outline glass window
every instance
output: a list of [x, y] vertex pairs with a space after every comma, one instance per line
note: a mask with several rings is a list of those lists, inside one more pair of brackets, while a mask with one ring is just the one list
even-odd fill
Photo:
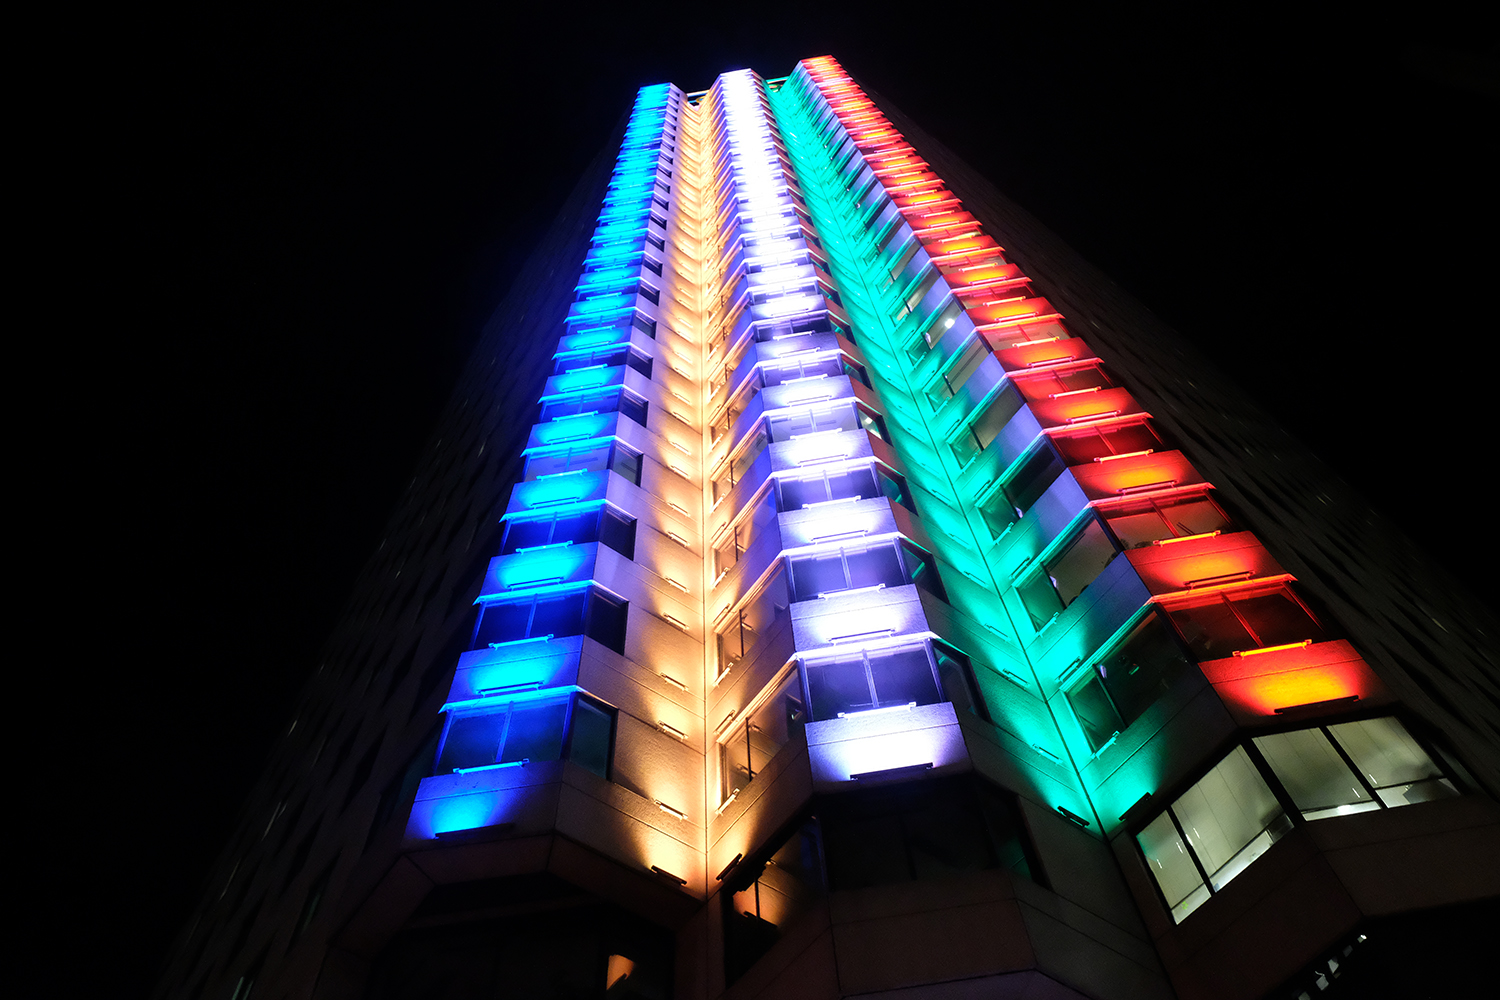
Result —
[[826, 892], [822, 860], [823, 854], [817, 821], [809, 819], [790, 835], [764, 862], [741, 866], [726, 883], [724, 894], [724, 955], [726, 984], [732, 984], [769, 950], [795, 918], [810, 909]]
[[1003, 867], [1029, 878], [1033, 875], [1030, 844], [1012, 797], [974, 778], [960, 777], [871, 788], [824, 798], [815, 806], [823, 838], [829, 888], [852, 889], [909, 881], [952, 877], [971, 871]]
[[739, 560], [776, 522], [776, 499], [773, 491], [767, 490], [748, 513], [742, 515], [717, 543], [714, 551], [716, 580], [737, 564]]
[[753, 651], [761, 640], [768, 635], [778, 621], [789, 617], [790, 598], [786, 584], [786, 573], [779, 564], [769, 578], [742, 607], [729, 615], [716, 633], [719, 677], [726, 673]]
[[570, 472], [603, 470], [610, 467], [615, 449], [610, 444], [576, 449], [566, 449], [528, 456], [525, 469], [525, 477], [527, 481]]
[[743, 789], [766, 765], [777, 752], [801, 732], [807, 720], [800, 675], [793, 670], [773, 685], [772, 692], [756, 705], [720, 745], [721, 802]]
[[1198, 662], [1227, 657], [1238, 651], [1282, 645], [1304, 641], [1321, 642], [1329, 637], [1324, 629], [1288, 588], [1283, 586], [1273, 590], [1249, 590], [1211, 596], [1171, 610], [1170, 616]]
[[1458, 789], [1395, 717], [1383, 717], [1256, 738], [1255, 743], [1295, 801], [1304, 818], [1310, 820], [1381, 808], [1391, 808], [1458, 795]]
[[574, 510], [541, 519], [508, 521], [500, 556], [548, 545], [577, 544], [600, 541], [629, 558], [633, 558], [635, 519], [607, 505], [581, 510]]
[[1021, 408], [1024, 399], [1011, 383], [1007, 382], [1002, 389], [979, 406], [967, 422], [957, 438], [950, 442], [950, 447], [959, 465], [963, 467], [984, 450], [988, 448], [1004, 427]]
[[1069, 466], [1088, 463], [1113, 456], [1155, 451], [1163, 448], [1163, 442], [1150, 423], [1138, 422], [1055, 436], [1052, 441]]
[[994, 538], [998, 538], [1027, 511], [1056, 480], [1065, 468], [1059, 458], [1050, 448], [1043, 445], [1031, 454], [1008, 480], [1000, 483], [979, 502], [979, 509]]
[[609, 469], [634, 485], [640, 485], [643, 465], [641, 455], [626, 447], [616, 444], [612, 449], [610, 457]]
[[547, 636], [561, 637], [581, 634], [583, 630], [583, 612], [587, 591], [582, 589], [563, 593], [551, 593], [519, 600], [491, 603], [483, 607], [472, 647], [478, 649], [523, 639]]
[[1310, 820], [1379, 808], [1371, 796], [1321, 729], [1311, 729], [1255, 738], [1254, 742], [1290, 795], [1304, 819]]
[[882, 708], [932, 704], [941, 700], [932, 663], [925, 644], [894, 650], [861, 651], [825, 660], [804, 663], [813, 720], [820, 721]]
[[937, 661], [940, 683], [945, 699], [954, 704], [956, 712], [974, 714], [986, 721], [991, 721], [990, 715], [973, 675], [972, 665], [968, 657], [958, 650], [941, 643], [933, 642], [933, 651]]
[[1121, 642], [1113, 646], [1088, 668], [1083, 678], [1067, 690], [1068, 701], [1092, 751], [1096, 752], [1148, 710], [1190, 665], [1158, 614], [1152, 613], [1135, 626]]
[[618, 653], [624, 654], [629, 602], [596, 588], [591, 591], [587, 609], [586, 623], [583, 632], [591, 639]]
[[[965, 347], [957, 353], [951, 361], [927, 387], [926, 394], [932, 409], [936, 410], [957, 393], [977, 369], [990, 355], [986, 341], [974, 334]], [[937, 336], [941, 336], [945, 329], [940, 322], [934, 329]], [[948, 326], [952, 325], [953, 319], [946, 320]]]
[[611, 389], [603, 391], [587, 393], [579, 396], [550, 401], [543, 404], [540, 419], [542, 423], [573, 416], [616, 411], [619, 405], [620, 389]]
[[450, 715], [442, 741], [435, 772], [439, 774], [474, 768], [562, 760], [567, 745], [566, 757], [608, 780], [611, 763], [615, 710], [577, 693], [561, 693], [491, 706], [479, 711]]
[[796, 558], [791, 561], [792, 587], [795, 601], [803, 601], [846, 590], [881, 586], [892, 587], [904, 585], [910, 581], [899, 553], [899, 544], [893, 541], [868, 546], [852, 547]]
[[1154, 541], [1231, 529], [1229, 517], [1205, 494], [1196, 494], [1172, 500], [1140, 500], [1124, 506], [1110, 508], [1105, 515], [1109, 527], [1125, 548], [1130, 549], [1151, 545]]
[[1035, 629], [1040, 631], [1077, 598], [1089, 584], [1098, 577], [1118, 553], [1112, 541], [1097, 520], [1091, 518], [1082, 529], [1046, 560], [1040, 570], [1027, 577], [1017, 588]]
[[797, 510], [809, 505], [844, 499], [866, 499], [882, 496], [911, 509], [911, 500], [902, 478], [876, 462], [868, 465], [833, 469], [803, 475], [799, 478], [780, 478], [777, 488], [780, 511]]
[[1136, 837], [1175, 921], [1179, 922], [1244, 870], [1291, 829], [1291, 821], [1242, 746], [1237, 748], [1175, 801]]

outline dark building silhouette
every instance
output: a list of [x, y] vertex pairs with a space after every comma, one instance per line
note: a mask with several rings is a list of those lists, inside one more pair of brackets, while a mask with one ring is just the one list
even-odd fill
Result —
[[662, 84], [639, 92], [619, 144], [596, 159], [486, 330], [436, 434], [162, 980], [159, 995], [191, 998], [748, 997], [1234, 997], [1323, 995], [1423, 915], [1460, 924], [1500, 894], [1500, 702], [1489, 616], [1172, 332], [936, 142], [820, 57], [779, 81], [730, 72], [699, 94]]

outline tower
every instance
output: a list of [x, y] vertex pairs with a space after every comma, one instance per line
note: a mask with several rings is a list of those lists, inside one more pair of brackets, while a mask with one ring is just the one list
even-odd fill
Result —
[[[1417, 606], [1346, 508], [1352, 503], [1088, 268], [863, 93], [831, 59], [812, 59], [783, 81], [732, 72], [698, 95], [659, 85], [639, 92], [617, 154], [599, 162], [492, 328], [455, 398], [451, 420], [364, 583], [213, 892], [165, 984], [186, 995], [410, 996], [421, 987], [502, 995], [809, 996], [1043, 988], [1090, 997], [1251, 995], [1335, 970], [1381, 915], [1495, 895], [1495, 699], [1483, 641], [1455, 611], [1433, 631], [1400, 610]], [[337, 728], [325, 724], [332, 703], [362, 706]]]

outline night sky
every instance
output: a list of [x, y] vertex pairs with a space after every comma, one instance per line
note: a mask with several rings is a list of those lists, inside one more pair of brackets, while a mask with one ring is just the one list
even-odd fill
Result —
[[1473, 471], [1495, 463], [1495, 380], [1500, 84], [1483, 25], [1432, 14], [1309, 20], [1242, 4], [1243, 16], [1171, 13], [1134, 3], [1087, 15], [995, 4], [969, 16], [956, 4], [906, 4], [902, 18], [822, 16], [806, 4], [710, 6], [674, 21], [660, 5], [628, 4], [629, 15], [594, 16], [575, 4], [534, 5], [563, 13], [514, 15], [502, 4], [443, 12], [396, 4], [324, 5], [206, 4], [158, 30], [100, 95], [119, 195], [109, 267], [120, 280], [112, 388], [90, 403], [115, 509], [87, 558], [133, 567], [133, 582], [112, 605], [110, 648], [133, 667], [83, 695], [93, 735], [79, 757], [97, 764], [103, 745], [114, 777], [64, 808], [65, 825], [100, 837], [68, 863], [93, 884], [82, 892], [102, 944], [69, 971], [120, 997], [145, 993], [190, 909], [260, 767], [414, 467], [450, 386], [509, 279], [643, 84], [668, 80], [695, 91], [729, 68], [784, 76], [800, 57], [832, 53], [1190, 339], [1455, 574], [1494, 604], [1495, 514]]

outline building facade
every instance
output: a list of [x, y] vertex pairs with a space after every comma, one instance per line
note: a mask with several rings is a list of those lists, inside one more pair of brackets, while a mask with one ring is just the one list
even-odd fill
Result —
[[163, 997], [982, 997], [1292, 997], [1333, 981], [1383, 917], [1500, 897], [1500, 700], [1487, 615], [1437, 577], [1354, 496], [1108, 281], [825, 57], [779, 80], [728, 72], [699, 94], [662, 84], [639, 91], [618, 147], [600, 157], [490, 326], [421, 468], [162, 982]]

